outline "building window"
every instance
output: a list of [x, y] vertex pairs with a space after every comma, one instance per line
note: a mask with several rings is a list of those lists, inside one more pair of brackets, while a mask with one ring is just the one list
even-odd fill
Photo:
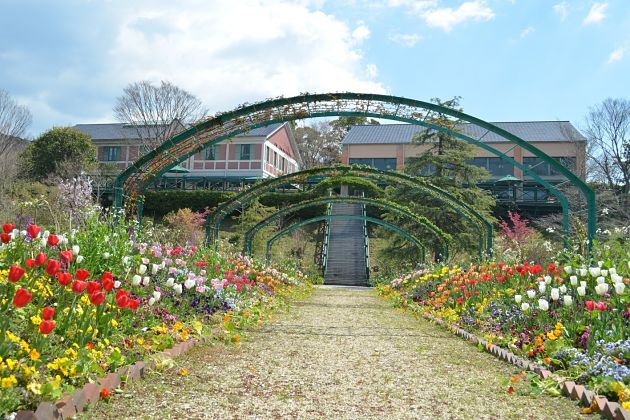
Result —
[[508, 163], [499, 157], [477, 157], [467, 161], [469, 164], [486, 169], [492, 175], [490, 176], [499, 177], [509, 175], [513, 175], [514, 171], [514, 166]]
[[358, 164], [371, 166], [377, 169], [382, 170], [395, 170], [397, 165], [397, 158], [352, 158], [348, 160], [350, 164]]
[[[551, 165], [545, 162], [539, 157], [523, 157], [523, 163], [526, 167], [531, 168], [534, 173], [540, 176], [556, 176], [560, 175]], [[557, 161], [569, 170], [574, 171], [576, 167], [576, 157], [554, 157]]]
[[121, 146], [105, 146], [104, 149], [104, 161], [111, 162], [121, 161], [120, 160], [121, 150]]
[[251, 151], [252, 151], [251, 144], [239, 144], [241, 145], [236, 145], [236, 154], [235, 159], [238, 160], [252, 160]]
[[270, 164], [272, 160], [271, 154], [271, 150], [270, 150], [269, 146], [266, 146], [266, 162]]
[[214, 161], [214, 160], [218, 160], [218, 150], [219, 146], [218, 145], [214, 145], [205, 149], [205, 160]]
[[275, 150], [273, 153], [273, 164], [274, 168], [277, 168], [278, 166], [278, 154]]

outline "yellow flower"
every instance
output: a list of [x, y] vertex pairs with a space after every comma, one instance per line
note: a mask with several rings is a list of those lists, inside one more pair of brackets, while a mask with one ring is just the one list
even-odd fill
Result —
[[113, 327], [117, 327], [119, 325], [117, 321], [114, 319], [112, 319], [110, 323]]
[[189, 336], [189, 330], [186, 330], [181, 333], [181, 340], [186, 340]]
[[35, 315], [30, 318], [33, 325], [39, 326], [39, 325], [42, 321], [42, 319], [37, 315]]
[[143, 338], [139, 338], [136, 340], [138, 345], [142, 345], [144, 344], [144, 340]]
[[9, 331], [6, 331], [6, 335], [9, 340], [16, 343], [20, 342], [20, 337], [16, 336], [16, 335]]
[[32, 382], [27, 385], [26, 389], [36, 395], [40, 395], [41, 393], [41, 384], [34, 382]]
[[65, 354], [68, 356], [72, 359], [75, 359], [79, 356], [78, 355], [77, 351], [72, 348], [70, 348], [65, 351]]
[[179, 373], [181, 376], [185, 376], [188, 375], [188, 372], [186, 368], [181, 368], [179, 372]]
[[26, 341], [22, 340], [20, 342], [20, 346], [24, 352], [28, 353], [30, 351], [30, 347], [28, 343]]
[[554, 332], [549, 332], [547, 333], [547, 337], [551, 340], [556, 340], [558, 338], [555, 334], [555, 330]]
[[181, 331], [183, 328], [183, 324], [179, 321], [177, 321], [173, 326], [173, 331]]
[[13, 387], [17, 384], [17, 379], [12, 375], [6, 378], [2, 378], [1, 383], [1, 387], [4, 389], [9, 389]]
[[36, 361], [40, 359], [40, 354], [36, 349], [32, 349], [29, 354], [30, 359], [34, 361]]
[[6, 359], [6, 363], [9, 369], [10, 370], [14, 370], [14, 368], [18, 365], [18, 361], [13, 359]]

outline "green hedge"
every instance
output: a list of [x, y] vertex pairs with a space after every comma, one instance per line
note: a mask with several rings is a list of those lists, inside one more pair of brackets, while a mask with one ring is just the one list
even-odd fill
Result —
[[202, 190], [189, 191], [181, 190], [169, 190], [167, 191], [148, 191], [145, 193], [144, 214], [156, 218], [161, 218], [170, 212], [183, 208], [189, 208], [194, 211], [203, 212], [206, 207], [212, 208], [234, 196], [233, 192]]

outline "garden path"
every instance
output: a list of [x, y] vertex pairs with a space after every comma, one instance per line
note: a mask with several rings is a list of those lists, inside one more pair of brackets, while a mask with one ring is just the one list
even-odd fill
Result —
[[147, 378], [125, 388], [123, 396], [118, 396], [108, 403], [101, 403], [85, 414], [85, 418], [302, 418], [528, 418], [553, 419], [582, 417], [578, 406], [570, 400], [543, 395], [535, 397], [506, 394], [507, 382], [515, 369], [448, 332], [408, 314], [396, 311], [369, 289], [318, 288], [308, 300], [294, 303], [288, 313], [276, 315], [275, 320], [247, 333], [247, 338], [240, 347], [200, 346], [176, 360], [177, 366], [188, 368], [188, 376], [152, 373]]

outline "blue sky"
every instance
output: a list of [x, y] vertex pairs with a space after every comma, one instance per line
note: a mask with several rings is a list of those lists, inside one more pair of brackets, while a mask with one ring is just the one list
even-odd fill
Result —
[[211, 112], [226, 111], [242, 103], [307, 92], [350, 91], [384, 93], [424, 100], [460, 95], [465, 112], [489, 121], [569, 120], [580, 127], [589, 108], [607, 97], [630, 97], [630, 2], [626, 0], [334, 0], [182, 0], [68, 0], [53, 2], [42, 0], [2, 0], [0, 7], [0, 87], [29, 108], [35, 117], [29, 133], [32, 137], [53, 126], [114, 121], [111, 108], [127, 83], [142, 80], [168, 80], [198, 96]]

